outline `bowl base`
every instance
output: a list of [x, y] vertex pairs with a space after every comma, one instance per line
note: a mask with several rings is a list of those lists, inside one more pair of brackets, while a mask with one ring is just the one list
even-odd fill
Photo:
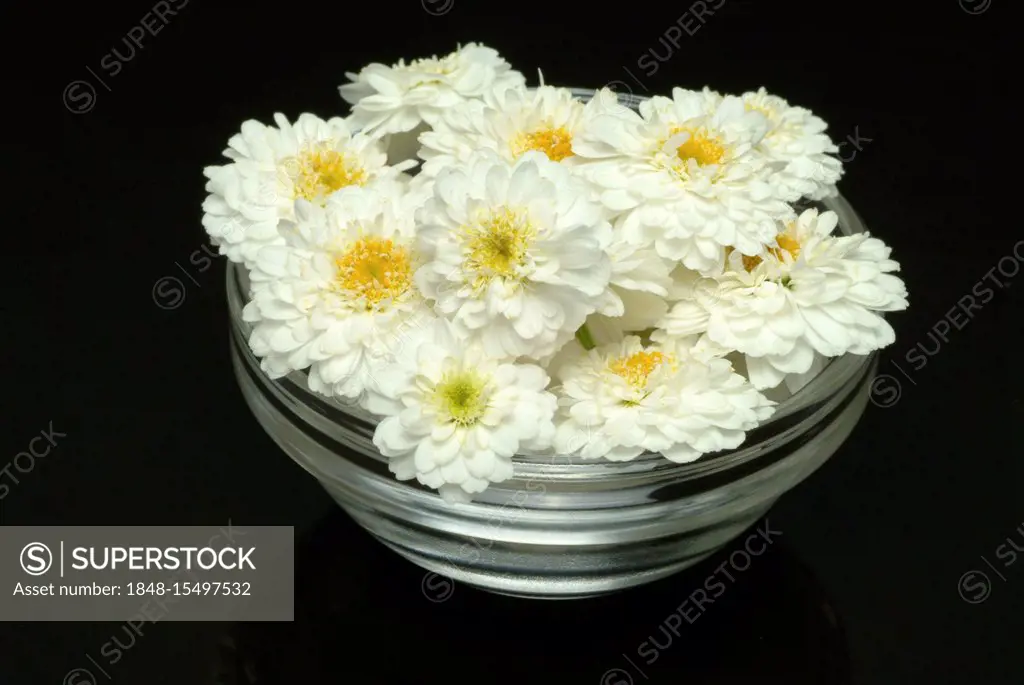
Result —
[[699, 563], [715, 552], [719, 547], [671, 566], [640, 572], [589, 579], [584, 577], [557, 578], [533, 576], [517, 573], [513, 576], [480, 570], [460, 569], [447, 562], [440, 562], [408, 552], [378, 536], [373, 536], [383, 544], [414, 564], [427, 571], [427, 577], [437, 575], [488, 593], [524, 599], [563, 600], [585, 599], [611, 594], [666, 578]]
[[448, 544], [448, 554], [439, 558], [435, 552], [446, 547], [441, 541], [417, 539], [409, 530], [386, 524], [375, 513], [341, 505], [347, 514], [373, 537], [405, 559], [426, 571], [422, 583], [424, 594], [444, 594], [444, 589], [460, 584], [495, 594], [527, 599], [583, 599], [610, 594], [663, 579], [699, 563], [745, 532], [763, 516], [774, 502], [768, 502], [762, 507], [746, 511], [742, 517], [699, 532], [692, 531], [668, 542], [660, 540], [656, 549], [641, 544], [628, 554], [631, 570], [617, 572], [613, 570], [627, 558], [622, 547], [615, 545], [594, 545], [575, 550], [541, 550], [519, 547], [513, 552], [498, 549], [496, 545], [486, 548], [475, 548], [466, 541], [459, 541], [478, 555], [472, 559], [457, 545]]

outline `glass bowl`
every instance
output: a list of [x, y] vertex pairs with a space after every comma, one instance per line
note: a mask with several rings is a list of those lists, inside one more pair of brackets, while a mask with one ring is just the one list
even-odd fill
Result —
[[[813, 472], [838, 449], [863, 414], [877, 364], [875, 355], [848, 355], [834, 359], [804, 387], [781, 402], [772, 418], [750, 433], [741, 448], [709, 455], [691, 464], [675, 464], [658, 455], [644, 455], [631, 462], [583, 461], [561, 457], [516, 456], [513, 479], [490, 487], [469, 504], [448, 504], [434, 491], [412, 481], [398, 482], [373, 444], [374, 416], [309, 391], [303, 372], [271, 381], [248, 346], [249, 326], [240, 315], [248, 297], [248, 278], [243, 267], [229, 262], [227, 272], [233, 366], [244, 397], [260, 424], [287, 454], [313, 476], [356, 522], [391, 549], [428, 571], [424, 585], [436, 574], [492, 592], [531, 598], [579, 598], [611, 592], [657, 580], [701, 561], [752, 526], [781, 496]], [[850, 234], [864, 231], [863, 223], [843, 197], [837, 196], [820, 203], [839, 214], [841, 230]]]

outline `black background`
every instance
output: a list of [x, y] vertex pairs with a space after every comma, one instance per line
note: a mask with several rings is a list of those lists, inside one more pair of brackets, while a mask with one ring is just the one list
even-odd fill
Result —
[[[174, 683], [231, 683], [508, 681], [595, 684], [610, 669], [623, 667], [635, 683], [1018, 683], [1024, 673], [1024, 554], [997, 579], [983, 563], [1009, 538], [1024, 546], [1020, 319], [1024, 274], [1003, 275], [1021, 267], [1011, 254], [1024, 234], [1012, 209], [1018, 200], [1020, 129], [1008, 91], [1018, 85], [1002, 35], [1011, 35], [1010, 0], [944, 0], [926, 3], [728, 1], [652, 72], [648, 49], [667, 55], [660, 39], [691, 3], [504, 3], [463, 0], [360, 3], [232, 3], [191, 0], [112, 77], [100, 64], [152, 7], [151, 2], [62, 7], [51, 46], [40, 121], [60, 116], [61, 140], [39, 159], [48, 124], [25, 117], [8, 133], [9, 145], [32, 156], [29, 193], [12, 192], [3, 302], [6, 376], [1, 467], [47, 426], [67, 435], [0, 502], [3, 525], [97, 524], [294, 525], [302, 536], [297, 622], [243, 626], [161, 623], [151, 625], [101, 683]], [[492, 597], [461, 586], [443, 603], [421, 591], [422, 573], [369, 538], [344, 517], [314, 481], [276, 448], [247, 411], [230, 371], [222, 261], [203, 261], [203, 174], [245, 118], [269, 121], [274, 113], [345, 114], [335, 86], [367, 62], [445, 53], [470, 40], [491, 44], [534, 83], [540, 67], [547, 83], [666, 94], [673, 85], [738, 92], [762, 86], [823, 116], [835, 140], [852, 139], [841, 189], [875, 233], [892, 245], [911, 293], [911, 309], [892, 318], [899, 339], [881, 361], [902, 392], [893, 407], [870, 406], [852, 437], [825, 466], [777, 505], [769, 519], [782, 541], [643, 674], [624, 661], [714, 568], [715, 561], [648, 587], [597, 601], [538, 603]], [[1, 624], [0, 684], [55, 684], [122, 630], [118, 624]], [[993, 297], [958, 329], [939, 323], [988, 273]], [[962, 600], [957, 581], [972, 568], [990, 573], [992, 594], [978, 605]], [[185, 297], [171, 309], [154, 302], [154, 285], [164, 277], [179, 278]], [[94, 101], [57, 99], [74, 80], [91, 83]], [[904, 356], [919, 343], [932, 353], [916, 371]], [[949, 327], [945, 342], [928, 334]]]

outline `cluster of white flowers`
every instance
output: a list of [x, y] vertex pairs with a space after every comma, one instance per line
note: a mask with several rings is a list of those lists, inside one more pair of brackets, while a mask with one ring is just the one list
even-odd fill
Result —
[[[203, 224], [222, 254], [248, 268], [252, 290], [243, 316], [252, 326], [250, 345], [271, 378], [305, 371], [310, 389], [357, 405], [380, 418], [373, 441], [399, 479], [416, 479], [451, 501], [464, 501], [493, 483], [512, 478], [514, 455], [550, 453], [619, 461], [654, 452], [680, 463], [739, 445], [776, 407], [764, 392], [803, 385], [833, 356], [868, 353], [893, 342], [893, 331], [880, 313], [906, 308], [906, 290], [884, 243], [865, 234], [837, 235], [837, 214], [793, 206], [833, 195], [842, 170], [822, 119], [762, 90], [737, 96], [678, 88], [628, 109], [607, 89], [582, 102], [570, 90], [543, 85], [533, 88], [492, 49], [472, 43], [445, 57], [367, 66], [339, 90], [353, 108], [348, 119], [275, 116], [275, 127], [248, 120], [229, 142], [226, 165], [209, 167]], [[388, 161], [397, 135], [416, 136], [416, 158]]]

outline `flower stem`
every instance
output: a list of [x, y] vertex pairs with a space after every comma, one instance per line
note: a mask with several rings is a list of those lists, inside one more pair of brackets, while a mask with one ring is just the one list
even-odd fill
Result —
[[576, 331], [575, 336], [584, 349], [591, 350], [596, 347], [593, 337], [585, 323]]

